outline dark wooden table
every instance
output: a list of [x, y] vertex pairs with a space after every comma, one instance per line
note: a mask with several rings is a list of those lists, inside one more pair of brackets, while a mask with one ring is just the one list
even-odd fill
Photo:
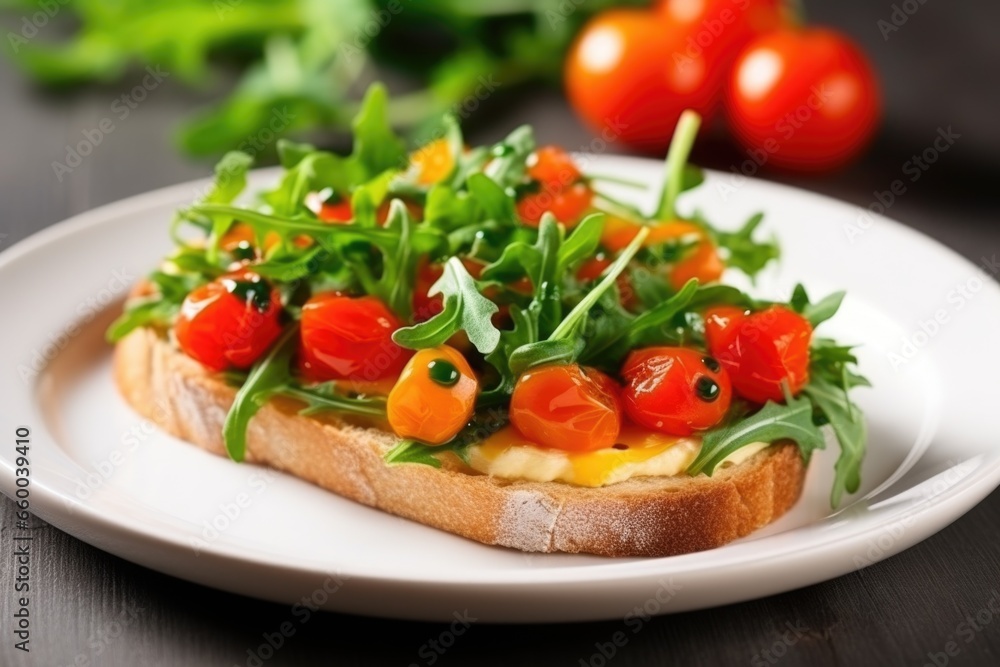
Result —
[[[316, 615], [263, 664], [270, 666], [345, 665], [720, 665], [1000, 665], [1000, 539], [1000, 491], [952, 525], [905, 553], [839, 579], [769, 598], [726, 607], [653, 619], [605, 660], [621, 621], [552, 626], [474, 626], [441, 656], [430, 647], [446, 626], [326, 614]], [[884, 39], [877, 22], [891, 16], [891, 2], [808, 3], [813, 18], [847, 27], [873, 56], [882, 72], [887, 96], [887, 123], [868, 159], [838, 178], [797, 183], [866, 206], [898, 176], [906, 159], [930, 145], [939, 127], [952, 126], [963, 138], [894, 205], [888, 214], [934, 237], [973, 260], [1000, 250], [1000, 200], [996, 195], [1000, 166], [1000, 41], [995, 38], [1000, 12], [996, 2], [924, 3], [897, 32]], [[249, 653], [289, 618], [290, 608], [215, 591], [153, 572], [100, 551], [36, 520], [32, 658], [14, 650], [10, 630], [13, 565], [9, 546], [14, 504], [0, 499], [2, 634], [0, 665], [142, 665], [256, 665]], [[121, 120], [79, 167], [57, 179], [51, 162], [65, 160], [66, 148], [109, 114], [109, 105], [127, 86], [90, 89], [65, 96], [38, 93], [0, 62], [0, 249], [72, 214], [127, 196], [207, 174], [209, 165], [188, 163], [178, 157], [168, 136], [175, 121], [204, 101], [166, 80], [129, 118]], [[503, 99], [473, 133], [473, 140], [489, 140], [516, 122], [534, 122], [542, 139], [577, 149], [590, 141], [554, 92]], [[698, 155], [707, 164], [725, 170], [743, 158], [716, 145]]]

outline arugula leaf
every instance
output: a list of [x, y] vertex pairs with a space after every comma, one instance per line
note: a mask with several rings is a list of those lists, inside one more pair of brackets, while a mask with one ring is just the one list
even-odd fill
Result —
[[485, 357], [486, 361], [496, 370], [498, 377], [497, 383], [491, 388], [480, 393], [477, 403], [477, 408], [495, 406], [506, 403], [514, 388], [517, 376], [509, 363], [515, 351], [538, 341], [537, 323], [526, 311], [513, 304], [510, 309], [510, 316], [514, 327], [500, 331], [500, 339], [496, 349]]
[[280, 394], [306, 403], [306, 407], [300, 410], [299, 414], [308, 416], [330, 411], [342, 414], [344, 413], [371, 416], [385, 416], [386, 404], [385, 399], [369, 397], [346, 397], [336, 392], [336, 383], [328, 382], [317, 386], [306, 387], [287, 385], [276, 391]]
[[483, 173], [504, 189], [516, 187], [524, 181], [526, 174], [526, 162], [529, 155], [534, 151], [536, 147], [532, 127], [525, 125], [515, 129], [502, 141], [494, 145], [490, 152], [492, 159], [486, 166]]
[[834, 292], [815, 304], [811, 303], [803, 285], [797, 284], [793, 291], [792, 297], [789, 303], [792, 309], [804, 316], [814, 328], [834, 316], [839, 309], [846, 295], [844, 291]]
[[732, 424], [710, 430], [703, 435], [701, 451], [686, 471], [693, 476], [703, 472], [710, 475], [723, 460], [738, 450], [750, 444], [758, 442], [772, 443], [784, 439], [792, 440], [797, 443], [804, 460], [808, 462], [812, 452], [817, 449], [823, 449], [825, 445], [822, 433], [813, 422], [813, 405], [807, 398], [789, 398], [784, 405], [769, 401], [757, 412]]
[[126, 305], [124, 312], [110, 325], [105, 334], [106, 341], [115, 344], [137, 328], [157, 325], [165, 327], [170, 325], [179, 310], [180, 305], [155, 297], [151, 300], [146, 300], [130, 302]]
[[494, 220], [507, 225], [517, 224], [517, 218], [514, 199], [495, 182], [483, 173], [476, 173], [469, 176], [466, 185], [471, 196], [482, 210], [486, 218]]
[[594, 256], [599, 245], [606, 217], [604, 213], [596, 213], [587, 216], [580, 221], [569, 236], [561, 245], [558, 252], [556, 275], [565, 275], [575, 268], [586, 259]]
[[838, 384], [832, 383], [823, 377], [812, 377], [809, 383], [802, 391], [822, 414], [826, 421], [831, 427], [838, 441], [841, 451], [835, 466], [835, 477], [831, 497], [831, 505], [835, 508], [839, 505], [844, 493], [855, 493], [860, 485], [860, 467], [866, 451], [867, 427], [862, 413], [850, 400], [846, 389], [847, 379]]
[[441, 468], [442, 464], [435, 454], [437, 447], [430, 447], [414, 440], [405, 439], [384, 455], [384, 461], [388, 464], [417, 463], [431, 466], [435, 468]]
[[[581, 359], [584, 363], [598, 365], [604, 368], [617, 368], [619, 361], [635, 346], [661, 344], [666, 340], [674, 340], [675, 336], [671, 335], [666, 329], [675, 317], [688, 307], [698, 290], [698, 283], [696, 279], [691, 279], [675, 294], [655, 307], [627, 320], [618, 314], [619, 326], [602, 328], [599, 335], [592, 333], [588, 335]], [[616, 311], [610, 310], [613, 317]]]
[[202, 200], [207, 203], [228, 204], [234, 201], [244, 189], [246, 185], [247, 174], [253, 163], [253, 157], [246, 153], [238, 151], [230, 151], [218, 162], [215, 168], [215, 179], [212, 187]]
[[362, 165], [370, 177], [389, 169], [400, 169], [406, 165], [407, 155], [403, 141], [392, 131], [388, 117], [388, 94], [385, 86], [380, 83], [373, 83], [368, 89], [362, 102], [360, 111], [353, 121], [354, 145], [351, 159]]
[[271, 397], [285, 390], [290, 380], [290, 360], [296, 348], [297, 323], [287, 328], [268, 353], [253, 366], [246, 380], [237, 393], [223, 426], [223, 437], [228, 455], [235, 461], [241, 461], [245, 458], [247, 439], [247, 430], [250, 420]]
[[443, 274], [428, 291], [429, 297], [442, 293], [444, 300], [443, 310], [427, 321], [397, 330], [391, 338], [400, 346], [412, 349], [421, 349], [441, 345], [460, 330], [465, 331], [471, 343], [484, 355], [495, 351], [500, 339], [500, 331], [492, 324], [491, 317], [500, 310], [494, 303], [481, 294], [475, 281], [457, 257], [452, 257], [446, 262]]
[[780, 249], [775, 239], [764, 242], [753, 241], [753, 235], [763, 218], [763, 213], [758, 213], [751, 217], [742, 228], [735, 232], [726, 232], [712, 229], [712, 232], [719, 247], [726, 251], [726, 265], [740, 270], [753, 279], [770, 261], [780, 258]]

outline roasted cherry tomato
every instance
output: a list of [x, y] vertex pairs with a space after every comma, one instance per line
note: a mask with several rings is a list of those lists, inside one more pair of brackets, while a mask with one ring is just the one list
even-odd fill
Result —
[[547, 190], [543, 188], [540, 192], [526, 194], [518, 201], [517, 208], [518, 215], [522, 221], [531, 226], [537, 226], [545, 212], [551, 212], [559, 222], [568, 228], [572, 228], [579, 222], [590, 207], [593, 197], [593, 191], [586, 183], [578, 182], [564, 189], [554, 190]]
[[569, 154], [559, 147], [553, 146], [544, 146], [537, 149], [527, 160], [527, 174], [536, 190], [523, 194], [517, 205], [517, 212], [522, 221], [532, 226], [537, 226], [545, 212], [551, 212], [559, 222], [568, 227], [576, 225], [590, 207], [593, 197], [593, 192]]
[[390, 425], [397, 436], [415, 439], [428, 444], [442, 444], [451, 440], [468, 422], [473, 414], [478, 388], [478, 381], [464, 356], [452, 347], [442, 346], [419, 351], [410, 359], [388, 397], [387, 414]]
[[560, 147], [549, 145], [540, 147], [527, 159], [527, 174], [531, 179], [539, 182], [544, 189], [556, 190], [565, 188], [583, 179], [582, 174], [570, 155]]
[[815, 28], [779, 30], [757, 38], [743, 51], [732, 70], [727, 93], [727, 111], [733, 131], [759, 166], [765, 163], [792, 170], [825, 170], [842, 166], [862, 152], [877, 128], [880, 114], [879, 88], [871, 66], [859, 49], [847, 38], [831, 30]]
[[455, 163], [448, 140], [443, 139], [437, 139], [414, 151], [410, 156], [410, 163], [416, 174], [416, 181], [422, 185], [432, 185], [446, 178], [454, 169]]
[[782, 306], [773, 306], [763, 310], [748, 314], [736, 308], [728, 307], [711, 309], [705, 314], [707, 343], [711, 353], [728, 371], [736, 394], [755, 403], [784, 400], [783, 383], [787, 383], [792, 394], [796, 395], [809, 380], [809, 348], [812, 336], [812, 326], [804, 317]]
[[392, 342], [392, 333], [401, 326], [400, 322], [382, 302], [373, 296], [352, 297], [332, 292], [311, 297], [302, 308], [301, 321], [301, 341], [299, 353], [299, 368], [302, 375], [310, 381], [324, 381], [345, 379], [370, 381], [398, 375], [413, 353]]
[[679, 290], [691, 279], [697, 279], [701, 285], [718, 281], [723, 273], [725, 266], [714, 244], [706, 238], [699, 243], [671, 267], [669, 276], [671, 285], [675, 290]]
[[543, 447], [580, 452], [602, 449], [614, 445], [621, 427], [620, 389], [612, 379], [599, 371], [574, 364], [554, 364], [530, 369], [519, 378], [512, 395], [510, 407], [510, 419], [515, 428], [528, 440]]
[[213, 371], [221, 371], [231, 368], [246, 369], [265, 353], [281, 333], [280, 316], [282, 310], [279, 293], [258, 275], [250, 271], [239, 271], [221, 277], [194, 290], [185, 298], [174, 326], [174, 332], [179, 346], [185, 353]]
[[705, 353], [690, 348], [674, 347], [653, 347], [633, 351], [626, 360], [621, 372], [625, 385], [622, 395], [622, 403], [627, 414], [634, 422], [651, 429], [678, 436], [687, 436], [696, 431], [711, 428], [723, 419], [731, 403], [732, 389], [728, 375], [719, 362]]

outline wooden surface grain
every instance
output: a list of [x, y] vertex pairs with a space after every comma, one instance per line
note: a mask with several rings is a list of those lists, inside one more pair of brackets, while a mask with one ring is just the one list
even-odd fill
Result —
[[[441, 655], [431, 648], [448, 626], [318, 613], [296, 630], [263, 666], [355, 665], [567, 665], [809, 665], [1000, 665], [1000, 612], [1000, 577], [1000, 492], [996, 492], [953, 525], [896, 557], [832, 581], [765, 599], [710, 610], [653, 618], [638, 628], [621, 621], [544, 626], [472, 626]], [[889, 213], [974, 260], [1000, 250], [1000, 212], [995, 183], [1000, 171], [1000, 87], [995, 85], [1000, 43], [994, 36], [1000, 10], [993, 2], [924, 3], [905, 27], [884, 40], [876, 22], [891, 12], [891, 3], [852, 3], [807, 3], [814, 19], [847, 26], [878, 63], [888, 94], [886, 126], [869, 158], [845, 175], [821, 181], [786, 180], [863, 205], [892, 181], [910, 155], [928, 146], [938, 128], [951, 125], [965, 137]], [[0, 665], [176, 665], [180, 666], [253, 665], [252, 652], [291, 615], [287, 606], [243, 598], [161, 575], [104, 553], [35, 519], [33, 637], [30, 657], [14, 650], [10, 634], [13, 503], [0, 499], [0, 610]], [[81, 165], [58, 180], [51, 162], [65, 159], [65, 147], [105, 117], [120, 90], [113, 86], [67, 95], [43, 94], [33, 89], [0, 60], [0, 249], [72, 214], [127, 196], [207, 174], [209, 165], [182, 161], [171, 146], [170, 127], [205, 100], [166, 80], [129, 118], [121, 120]], [[516, 122], [533, 122], [543, 140], [578, 148], [591, 140], [554, 93], [542, 92], [498, 101], [472, 133], [475, 141], [492, 139]], [[713, 144], [698, 155], [708, 165], [726, 169], [743, 158]], [[617, 632], [627, 642], [614, 647]]]

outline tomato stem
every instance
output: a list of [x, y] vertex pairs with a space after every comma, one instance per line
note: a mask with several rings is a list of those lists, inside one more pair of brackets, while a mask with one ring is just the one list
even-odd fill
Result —
[[665, 163], [665, 178], [664, 187], [656, 215], [659, 220], [671, 220], [676, 218], [675, 206], [676, 200], [681, 191], [684, 171], [688, 158], [701, 123], [701, 116], [692, 110], [685, 110], [680, 116], [669, 147]]

